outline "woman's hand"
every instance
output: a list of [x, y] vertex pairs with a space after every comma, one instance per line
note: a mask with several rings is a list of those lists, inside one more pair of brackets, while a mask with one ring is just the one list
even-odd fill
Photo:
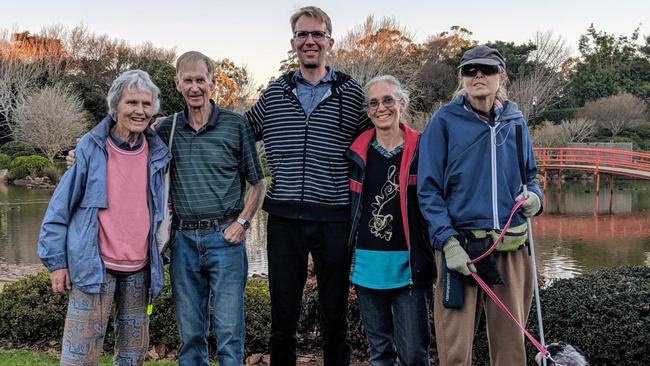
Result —
[[71, 282], [69, 272], [67, 268], [61, 268], [63, 269], [56, 270], [50, 273], [50, 276], [52, 285], [52, 289], [54, 293], [60, 293], [64, 294], [71, 289]]

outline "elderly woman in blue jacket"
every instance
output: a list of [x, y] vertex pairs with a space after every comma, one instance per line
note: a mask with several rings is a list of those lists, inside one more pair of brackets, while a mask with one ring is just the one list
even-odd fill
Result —
[[401, 122], [409, 100], [407, 92], [393, 76], [383, 75], [371, 80], [365, 85], [367, 113], [375, 128], [363, 133], [354, 141], [346, 155], [351, 159], [350, 180], [352, 215], [352, 227], [349, 246], [353, 260], [351, 278], [356, 290], [362, 320], [370, 347], [370, 365], [375, 366], [390, 366], [398, 364], [408, 366], [429, 366], [429, 347], [431, 340], [429, 317], [434, 273], [433, 252], [428, 240], [426, 224], [418, 206], [416, 184], [419, 133]]
[[[439, 109], [427, 126], [421, 137], [418, 182], [418, 194], [422, 211], [429, 225], [429, 236], [436, 250], [435, 257], [439, 271], [434, 300], [434, 320], [440, 365], [471, 365], [474, 332], [482, 313], [486, 316], [491, 361], [492, 365], [526, 365], [524, 337], [518, 329], [492, 301], [487, 301], [482, 289], [466, 276], [477, 271], [521, 323], [526, 324], [532, 298], [533, 286], [530, 256], [525, 246], [526, 236], [526, 218], [541, 212], [541, 192], [535, 182], [536, 166], [525, 120], [515, 103], [506, 99], [506, 76], [504, 59], [496, 49], [481, 45], [466, 51], [462, 57], [459, 69], [459, 87], [453, 100]], [[485, 251], [504, 226], [515, 203], [523, 195], [523, 185], [527, 186], [528, 196], [520, 211], [515, 214], [511, 228], [493, 255], [474, 265], [467, 261]], [[460, 279], [459, 291], [451, 293], [452, 281], [441, 284], [455, 275]], [[523, 153], [521, 171], [518, 159], [518, 147]], [[523, 131], [521, 141], [516, 139], [518, 127]]]
[[158, 90], [145, 71], [131, 70], [123, 73], [113, 82], [107, 96], [109, 114], [81, 139], [76, 149], [76, 163], [64, 174], [51, 199], [43, 220], [38, 245], [38, 255], [50, 273], [53, 292], [70, 294], [62, 344], [61, 365], [96, 365], [101, 352], [108, 319], [114, 303], [116, 334], [114, 364], [127, 365], [141, 365], [148, 347], [148, 306], [163, 287], [163, 272], [154, 234], [163, 214], [163, 171], [171, 157], [164, 143], [148, 126], [151, 118], [159, 108]]

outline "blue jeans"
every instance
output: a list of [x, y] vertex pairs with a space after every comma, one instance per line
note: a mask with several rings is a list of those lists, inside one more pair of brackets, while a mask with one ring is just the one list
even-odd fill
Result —
[[429, 321], [432, 296], [432, 287], [405, 287], [387, 290], [375, 290], [355, 285], [362, 320], [370, 347], [370, 365], [375, 366], [392, 366], [397, 365], [397, 358], [405, 366], [431, 366], [428, 353], [431, 340], [431, 334]]
[[247, 278], [247, 259], [244, 242], [233, 244], [225, 241], [223, 234], [224, 227], [214, 229], [175, 231], [171, 253], [170, 274], [177, 324], [182, 343], [179, 358], [179, 365], [196, 366], [209, 365], [208, 354], [208, 339], [211, 306], [213, 327], [217, 341], [217, 358], [220, 366], [239, 366], [243, 365], [244, 335], [245, 331], [244, 320], [244, 290]]

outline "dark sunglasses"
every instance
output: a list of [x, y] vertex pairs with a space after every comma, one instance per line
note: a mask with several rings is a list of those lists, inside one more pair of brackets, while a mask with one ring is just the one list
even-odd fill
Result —
[[469, 64], [471, 65], [466, 65], [461, 68], [461, 75], [465, 77], [472, 77], [476, 76], [479, 71], [480, 71], [482, 75], [487, 76], [496, 75], [499, 71], [498, 65]]

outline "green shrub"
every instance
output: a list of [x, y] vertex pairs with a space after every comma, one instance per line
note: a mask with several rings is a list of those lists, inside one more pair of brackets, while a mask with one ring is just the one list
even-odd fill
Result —
[[[545, 337], [547, 344], [554, 340], [566, 342], [580, 348], [590, 365], [620, 365], [633, 366], [650, 365], [650, 344], [647, 340], [650, 328], [650, 267], [634, 267], [627, 266], [601, 270], [574, 278], [558, 280], [546, 289], [542, 289], [540, 295], [543, 315]], [[477, 334], [474, 351], [475, 361], [474, 365], [488, 365], [489, 356], [486, 341], [485, 326], [481, 325]], [[534, 299], [527, 328], [535, 336], [539, 335]], [[528, 354], [528, 364], [535, 364], [533, 358], [537, 352], [526, 339], [526, 346]]]
[[[575, 278], [558, 280], [549, 287], [541, 290], [541, 295], [547, 344], [553, 340], [565, 341], [580, 348], [586, 356], [591, 365], [650, 365], [650, 344], [647, 339], [650, 329], [650, 267], [621, 267], [602, 270]], [[48, 273], [42, 272], [8, 285], [0, 295], [0, 342], [59, 342], [62, 334], [67, 297], [51, 293]], [[258, 353], [268, 353], [268, 340], [270, 328], [270, 307], [267, 281], [262, 279], [249, 279], [245, 294], [246, 316], [246, 338], [245, 345], [247, 354]], [[150, 327], [150, 345], [164, 344], [168, 351], [177, 350], [179, 346], [168, 274], [162, 294], [156, 299]], [[299, 348], [310, 350], [321, 349], [317, 294], [314, 279], [310, 276], [304, 293], [302, 314], [299, 326]], [[366, 357], [367, 345], [361, 324], [355, 293], [351, 291], [348, 317], [351, 343], [357, 357]], [[487, 365], [489, 358], [484, 324], [480, 324], [475, 340], [473, 365]], [[534, 305], [527, 328], [534, 335], [538, 334]], [[110, 325], [105, 344], [105, 349], [110, 349], [114, 341]], [[528, 341], [526, 345], [529, 357], [529, 364], [534, 364], [533, 358], [536, 353]], [[435, 339], [430, 349], [432, 357], [435, 361]]]
[[5, 178], [9, 181], [12, 181], [18, 179], [22, 179], [28, 176], [30, 174], [25, 166], [20, 166], [13, 169], [10, 169], [7, 174]]
[[536, 117], [536, 121], [543, 121], [547, 120], [557, 122], [564, 120], [570, 120], [574, 118], [577, 108], [563, 108], [557, 109], [549, 110], [545, 112], [540, 116]]
[[[310, 276], [307, 281], [303, 295], [303, 299], [302, 310], [298, 326], [298, 333], [299, 347], [305, 351], [321, 348], [323, 343], [320, 326], [320, 311], [318, 301], [318, 294], [315, 276]], [[348, 334], [355, 357], [362, 358], [366, 358], [368, 354], [368, 345], [362, 323], [356, 295], [353, 287], [351, 287], [349, 297], [347, 317], [348, 323]]]
[[[45, 270], [35, 275], [26, 277], [14, 283], [7, 285], [0, 294], [0, 342], [41, 343], [60, 342], [62, 336], [67, 306], [67, 296], [53, 294], [50, 285], [49, 275]], [[246, 322], [246, 336], [245, 345], [247, 354], [260, 353], [268, 353], [268, 342], [270, 334], [270, 301], [267, 280], [250, 278], [245, 289]], [[180, 346], [170, 284], [169, 275], [166, 269], [165, 278], [165, 285], [161, 294], [155, 299], [150, 324], [150, 346], [163, 344], [168, 352], [178, 350]], [[112, 316], [108, 324], [103, 348], [109, 353], [115, 343]], [[209, 345], [213, 346], [215, 342], [212, 335]]]
[[0, 296], [0, 340], [16, 342], [40, 342], [54, 339], [58, 340], [62, 335], [67, 304], [67, 296], [53, 293], [50, 284], [49, 274], [44, 271], [36, 275], [30, 276], [6, 286]]
[[31, 155], [29, 156], [21, 156], [14, 159], [12, 161], [10, 164], [10, 172], [21, 168], [25, 168], [30, 176], [34, 177], [38, 175], [44, 168], [53, 167], [52, 163], [46, 158], [41, 156], [35, 155]]
[[13, 158], [20, 156], [24, 156], [33, 155], [37, 154], [34, 148], [22, 142], [16, 141], [10, 141], [0, 146], [0, 153], [9, 155]]
[[41, 170], [39, 174], [40, 176], [44, 177], [48, 177], [53, 184], [57, 184], [59, 180], [62, 175], [62, 172], [55, 166], [49, 166], [51, 167], [46, 167]]
[[246, 329], [245, 350], [246, 354], [261, 353], [268, 353], [268, 344], [270, 336], [271, 317], [269, 288], [267, 280], [263, 279], [252, 278], [247, 281], [245, 294], [246, 320]]
[[3, 153], [0, 153], [0, 169], [8, 169], [11, 161], [12, 160], [11, 156], [8, 155]]

